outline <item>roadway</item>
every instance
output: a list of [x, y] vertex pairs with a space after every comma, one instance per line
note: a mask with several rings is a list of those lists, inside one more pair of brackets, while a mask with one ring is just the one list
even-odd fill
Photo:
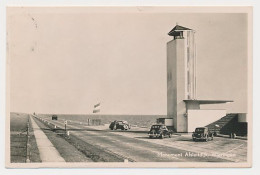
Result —
[[[204, 145], [213, 144], [215, 140], [207, 143], [200, 142], [201, 148], [193, 144], [198, 144], [198, 142], [192, 142], [191, 139], [182, 139], [183, 143], [178, 142], [175, 146], [174, 140], [182, 138], [178, 136], [168, 139], [169, 138], [162, 139], [148, 139], [147, 133], [139, 132], [122, 132], [124, 131], [117, 132], [111, 131], [107, 129], [105, 130], [99, 129], [95, 129], [95, 127], [90, 127], [78, 122], [69, 121], [67, 127], [68, 131], [74, 136], [91, 145], [98, 147], [129, 160], [129, 161], [142, 162], [232, 162], [236, 160], [229, 157], [224, 156], [220, 156], [211, 150], [207, 150]], [[61, 128], [64, 128], [64, 120], [59, 119], [58, 121], [54, 121], [48, 118], [44, 118], [46, 121], [54, 124]]]

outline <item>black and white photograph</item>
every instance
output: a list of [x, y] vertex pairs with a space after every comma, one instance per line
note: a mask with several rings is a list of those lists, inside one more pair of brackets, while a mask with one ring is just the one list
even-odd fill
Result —
[[252, 7], [235, 7], [48, 7], [10, 6], [6, 8], [7, 100], [6, 135], [6, 167], [15, 168], [112, 167], [251, 167], [252, 155], [252, 108], [251, 104], [252, 78], [251, 72], [252, 60]]

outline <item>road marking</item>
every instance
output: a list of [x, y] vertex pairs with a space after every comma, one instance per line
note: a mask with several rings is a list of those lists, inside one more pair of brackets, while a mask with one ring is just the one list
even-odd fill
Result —
[[228, 153], [235, 150], [244, 145], [245, 144], [242, 144], [226, 152], [227, 153]]

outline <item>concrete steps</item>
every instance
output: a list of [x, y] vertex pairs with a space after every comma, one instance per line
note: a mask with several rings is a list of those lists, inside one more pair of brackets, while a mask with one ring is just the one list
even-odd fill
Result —
[[[211, 132], [217, 132], [215, 133], [221, 134], [230, 135], [230, 133], [235, 133], [238, 135], [243, 136], [247, 135], [247, 123], [239, 123], [238, 120], [238, 114], [227, 114], [227, 115], [216, 121], [206, 126], [207, 127], [208, 127]], [[220, 127], [216, 127], [217, 124]]]

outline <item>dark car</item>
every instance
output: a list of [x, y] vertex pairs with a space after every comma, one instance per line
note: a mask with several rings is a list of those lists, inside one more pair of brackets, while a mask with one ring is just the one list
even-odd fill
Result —
[[150, 131], [148, 132], [149, 138], [159, 138], [163, 139], [165, 137], [169, 137], [169, 139], [172, 135], [173, 131], [168, 129], [166, 126], [167, 125], [161, 124], [155, 124], [157, 125], [152, 125]]
[[207, 141], [210, 139], [213, 140], [213, 133], [211, 133], [207, 127], [199, 127], [197, 128], [196, 128], [192, 135], [193, 142], [194, 141], [200, 140]]
[[56, 115], [52, 115], [52, 120], [58, 120], [58, 116]]
[[116, 129], [126, 130], [131, 129], [131, 125], [126, 121], [118, 121], [116, 120], [112, 122], [111, 123], [109, 127], [111, 130], [118, 130]]

